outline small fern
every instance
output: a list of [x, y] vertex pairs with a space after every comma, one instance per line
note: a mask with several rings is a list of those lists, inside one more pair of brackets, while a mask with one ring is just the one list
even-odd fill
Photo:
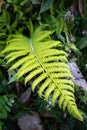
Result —
[[17, 80], [21, 78], [23, 75], [25, 78], [25, 85], [29, 80], [33, 79], [32, 88], [33, 92], [35, 89], [37, 90], [40, 97], [44, 97], [44, 99], [48, 101], [50, 97], [53, 105], [55, 105], [56, 102], [58, 102], [59, 107], [63, 109], [64, 111], [66, 110], [74, 117], [82, 121], [83, 119], [77, 108], [77, 106], [75, 102], [74, 92], [74, 88], [73, 78], [71, 74], [68, 66], [67, 63], [66, 53], [65, 52], [61, 50], [61, 43], [58, 41], [52, 40], [50, 36], [51, 32], [46, 30], [41, 30], [41, 28], [37, 28], [34, 32], [32, 36], [29, 38], [19, 34], [11, 36], [11, 37], [8, 41], [7, 47], [5, 49], [2, 53], [7, 55], [6, 56], [5, 59], [7, 59], [7, 64], [12, 64], [12, 65], [9, 70], [12, 70], [17, 69], [17, 72], [15, 76], [17, 79]]

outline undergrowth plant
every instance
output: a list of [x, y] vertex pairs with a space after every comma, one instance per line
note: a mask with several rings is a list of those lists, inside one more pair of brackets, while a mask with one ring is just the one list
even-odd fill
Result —
[[3, 120], [6, 119], [7, 119], [8, 116], [11, 111], [11, 109], [13, 105], [12, 101], [11, 103], [11, 97], [12, 99], [13, 95], [2, 95], [4, 96], [0, 96], [0, 130], [2, 130], [2, 127], [4, 124]]
[[38, 92], [39, 96], [44, 98], [47, 101], [51, 101], [52, 105], [56, 105], [54, 104], [58, 103], [59, 107], [63, 109], [64, 111], [66, 110], [74, 117], [82, 121], [83, 119], [79, 111], [75, 102], [73, 78], [71, 74], [68, 66], [67, 63], [66, 53], [63, 51], [61, 49], [62, 46], [60, 41], [58, 41], [52, 40], [50, 34], [51, 36], [52, 32], [48, 30], [44, 29], [43, 30], [41, 26], [34, 31], [32, 30], [31, 36], [29, 38], [21, 34], [12, 35], [8, 40], [7, 46], [2, 53], [3, 54], [5, 55], [5, 58], [7, 62], [11, 67], [10, 67], [9, 71], [16, 70], [17, 72], [15, 76], [15, 77], [18, 81], [21, 77], [24, 77], [25, 81], [25, 85], [26, 84], [31, 80], [32, 80], [32, 90], [35, 91], [35, 90]]

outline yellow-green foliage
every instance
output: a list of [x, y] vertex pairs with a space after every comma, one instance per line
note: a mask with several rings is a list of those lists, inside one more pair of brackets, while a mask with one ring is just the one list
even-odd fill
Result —
[[6, 58], [7, 60], [7, 65], [8, 63], [12, 65], [9, 70], [12, 70], [17, 69], [17, 72], [15, 76], [17, 79], [17, 80], [21, 78], [23, 75], [25, 78], [25, 85], [29, 80], [33, 79], [32, 88], [33, 92], [36, 88], [36, 90], [41, 98], [42, 97], [46, 100], [48, 101], [50, 97], [50, 99], [53, 105], [58, 102], [59, 107], [63, 109], [64, 111], [66, 110], [74, 117], [82, 121], [83, 119], [77, 108], [77, 106], [75, 102], [74, 92], [74, 88], [73, 78], [71, 74], [68, 66], [67, 63], [66, 53], [65, 52], [61, 50], [61, 43], [58, 41], [52, 40], [50, 36], [51, 32], [47, 30], [41, 30], [41, 28], [37, 28], [34, 32], [32, 36], [29, 38], [26, 37], [22, 35], [16, 34], [18, 35], [13, 35], [8, 41], [8, 43], [6, 49], [1, 53], [6, 54], [5, 60]]

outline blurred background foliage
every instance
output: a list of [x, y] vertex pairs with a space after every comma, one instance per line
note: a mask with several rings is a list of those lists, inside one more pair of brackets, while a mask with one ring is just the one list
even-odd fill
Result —
[[[28, 36], [33, 32], [32, 23], [35, 29], [36, 28], [40, 25], [47, 25], [50, 30], [54, 32], [52, 36], [54, 39], [59, 40], [61, 41], [63, 45], [63, 49], [67, 52], [69, 61], [71, 62], [73, 61], [77, 63], [86, 80], [87, 80], [87, 25], [87, 0], [69, 0], [71, 1], [65, 0], [0, 0], [0, 52], [5, 48], [7, 41], [7, 40], [11, 34], [18, 33], [22, 33], [27, 36]], [[86, 130], [87, 128], [87, 92], [83, 92], [78, 86], [75, 86], [75, 90], [76, 100], [77, 104], [82, 111], [81, 111], [85, 120], [82, 122], [80, 122], [74, 119], [59, 109], [58, 106], [53, 107], [48, 103], [39, 98], [37, 94], [32, 94], [31, 100], [29, 105], [27, 108], [25, 105], [21, 105], [17, 100], [20, 95], [30, 86], [28, 84], [26, 87], [22, 81], [19, 81], [18, 84], [12, 76], [16, 73], [14, 72], [8, 72], [8, 68], [5, 63], [4, 56], [5, 55], [0, 55], [0, 130], [13, 130], [13, 126], [14, 126], [14, 130], [18, 129], [17, 125], [15, 125], [17, 119], [22, 112], [26, 110], [30, 112], [31, 111], [36, 111], [40, 113], [41, 115], [45, 115], [46, 114], [51, 115], [51, 117], [47, 116], [42, 116], [42, 120], [44, 121], [44, 125], [46, 130], [73, 130], [77, 129], [82, 130]]]

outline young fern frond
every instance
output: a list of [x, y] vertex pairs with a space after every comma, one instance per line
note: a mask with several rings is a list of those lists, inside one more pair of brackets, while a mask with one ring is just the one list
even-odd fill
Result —
[[[62, 46], [60, 42], [59, 41], [51, 40], [50, 34], [52, 33], [49, 31], [41, 30], [41, 28], [37, 28], [30, 38], [28, 38], [22, 35], [13, 35], [8, 41], [7, 47], [6, 48], [2, 53], [6, 54], [5, 60], [6, 58], [7, 60], [7, 65], [8, 63], [12, 65], [9, 70], [12, 70], [17, 69], [17, 72], [15, 76], [17, 79], [17, 80], [23, 76], [25, 77], [25, 84], [30, 81], [29, 80], [33, 79], [32, 88], [33, 92], [36, 89], [40, 97], [44, 97], [44, 99], [48, 101], [50, 97], [50, 99], [53, 105], [55, 105], [56, 102], [58, 102], [59, 107], [63, 109], [64, 111], [66, 110], [74, 117], [82, 121], [83, 119], [79, 111], [75, 102], [74, 91], [74, 87], [73, 78], [71, 74], [68, 66], [67, 63], [66, 53], [59, 48]], [[13, 62], [13, 66], [12, 64]]]

